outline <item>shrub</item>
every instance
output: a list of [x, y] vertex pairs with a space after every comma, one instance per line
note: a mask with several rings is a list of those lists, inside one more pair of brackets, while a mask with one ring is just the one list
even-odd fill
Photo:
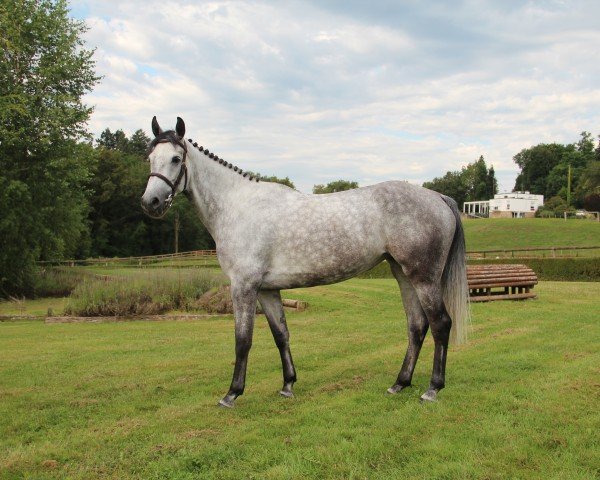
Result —
[[524, 259], [513, 258], [515, 259], [487, 259], [484, 261], [473, 261], [468, 263], [473, 264], [524, 264], [531, 268], [536, 274], [539, 280], [560, 281], [600, 281], [600, 258], [546, 258]]
[[[537, 275], [539, 280], [566, 281], [600, 281], [600, 258], [542, 258], [530, 259], [507, 258], [503, 259], [488, 259], [477, 261], [470, 261], [469, 264], [524, 264], [530, 267]], [[388, 264], [384, 261], [375, 267], [359, 276], [359, 278], [393, 278]]]
[[38, 270], [34, 282], [33, 297], [63, 297], [71, 294], [78, 284], [84, 279], [85, 275], [82, 271], [70, 268], [52, 267], [46, 267]]
[[195, 301], [205, 292], [211, 288], [225, 283], [224, 276], [197, 269], [190, 273], [175, 269], [163, 269], [156, 271], [142, 271], [126, 278], [85, 279], [75, 288], [68, 301], [65, 310], [65, 315], [86, 316], [124, 316], [158, 314], [175, 309], [187, 309], [192, 308]]

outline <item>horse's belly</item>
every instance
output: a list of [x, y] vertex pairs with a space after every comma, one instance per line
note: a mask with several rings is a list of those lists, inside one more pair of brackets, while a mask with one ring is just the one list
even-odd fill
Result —
[[383, 253], [374, 253], [369, 255], [360, 255], [348, 258], [335, 256], [319, 261], [313, 261], [309, 258], [302, 261], [290, 261], [285, 265], [275, 262], [266, 274], [261, 285], [266, 289], [285, 289], [305, 287], [335, 283], [351, 278], [375, 266], [383, 260]]

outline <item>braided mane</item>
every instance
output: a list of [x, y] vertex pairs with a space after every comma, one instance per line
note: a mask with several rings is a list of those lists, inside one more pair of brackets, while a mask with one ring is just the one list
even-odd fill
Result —
[[[203, 153], [207, 156], [225, 167], [230, 169], [235, 172], [252, 181], [259, 182], [259, 177], [255, 176], [243, 171], [242, 169], [222, 159], [202, 146], [200, 146], [189, 137], [188, 142], [193, 145], [196, 149]], [[181, 142], [175, 131], [171, 130], [162, 132], [152, 140], [149, 144], [146, 156], [155, 148], [157, 144], [168, 141], [174, 145], [180, 145]]]
[[192, 144], [194, 147], [207, 156], [225, 167], [231, 169], [241, 175], [245, 178], [247, 177], [250, 181], [254, 181], [259, 182], [259, 178], [249, 174], [248, 172], [245, 172], [240, 168], [224, 160], [208, 150], [202, 146], [198, 146], [197, 142], [194, 142], [191, 138], [187, 141]]

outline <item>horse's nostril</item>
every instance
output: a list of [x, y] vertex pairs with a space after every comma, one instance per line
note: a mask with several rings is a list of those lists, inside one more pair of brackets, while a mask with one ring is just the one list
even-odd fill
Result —
[[151, 204], [153, 207], [157, 207], [159, 205], [160, 201], [158, 198], [159, 197], [154, 197], [151, 202]]

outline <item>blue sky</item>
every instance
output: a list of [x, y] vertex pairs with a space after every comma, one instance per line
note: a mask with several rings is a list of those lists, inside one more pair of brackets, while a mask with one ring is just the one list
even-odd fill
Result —
[[600, 63], [597, 58], [600, 41], [600, 1], [419, 2], [415, 1], [242, 1], [180, 2], [151, 0], [114, 2], [80, 0], [71, 2], [72, 16], [87, 21], [87, 46], [96, 48], [97, 73], [104, 77], [85, 102], [96, 107], [88, 127], [97, 137], [104, 128], [150, 131], [150, 119], [156, 114], [162, 127], [173, 127], [177, 115], [185, 119], [189, 136], [244, 169], [291, 178], [301, 191], [309, 192], [313, 185], [341, 178], [358, 181], [361, 186], [396, 178], [419, 184], [476, 160], [481, 155], [494, 165], [501, 189], [512, 189], [518, 171], [511, 158], [522, 149], [541, 142], [575, 142], [583, 129], [600, 135]]

